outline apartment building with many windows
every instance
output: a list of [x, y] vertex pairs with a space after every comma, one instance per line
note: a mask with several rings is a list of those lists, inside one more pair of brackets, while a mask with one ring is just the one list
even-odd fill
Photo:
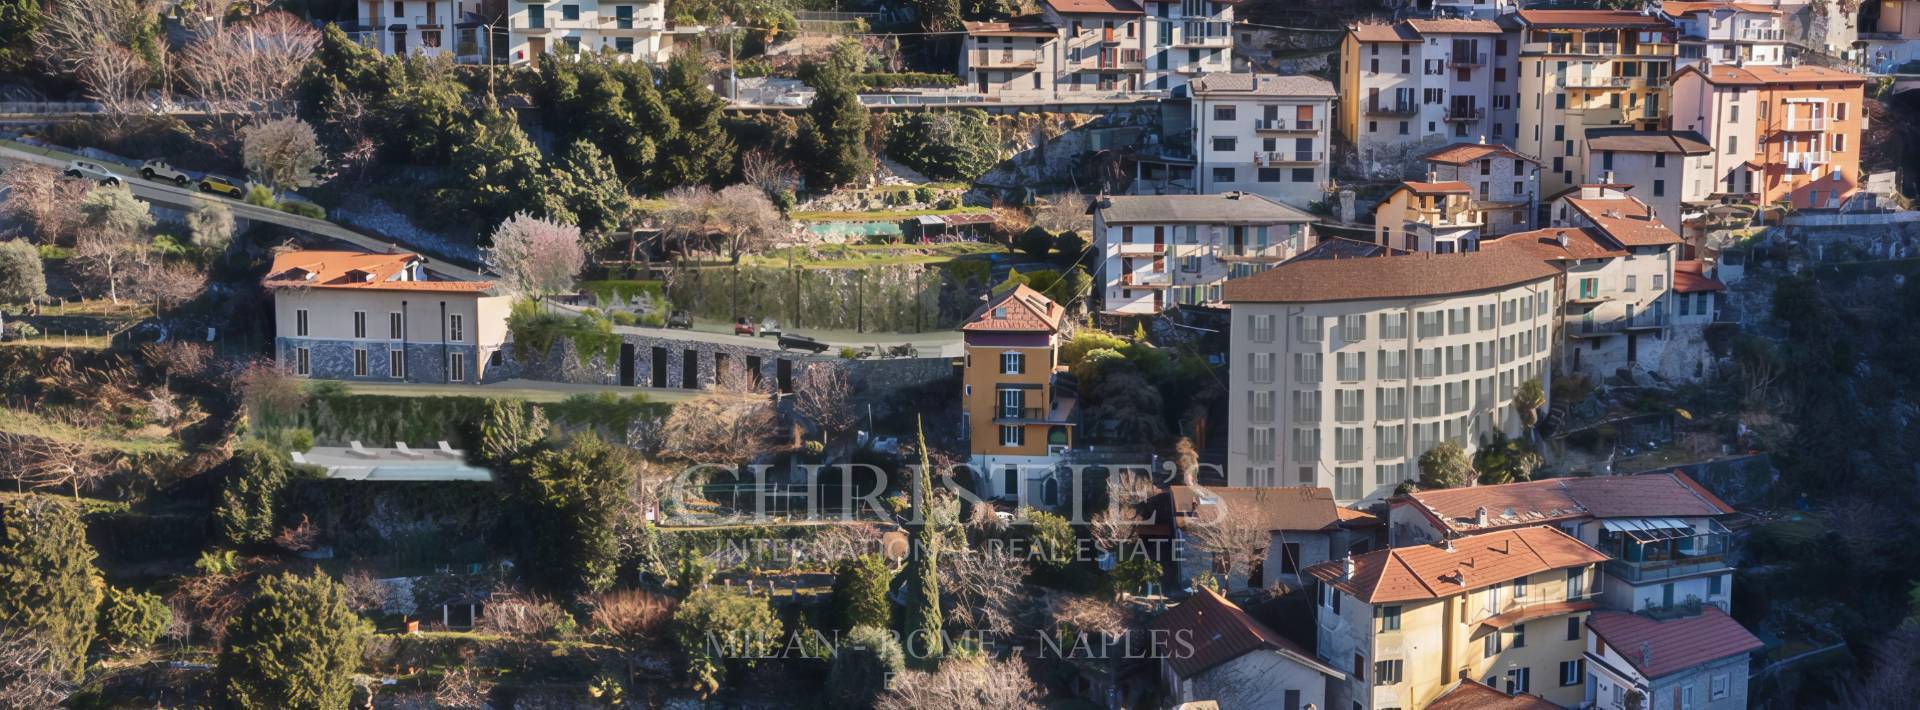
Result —
[[1259, 195], [1231, 192], [1200, 195], [1119, 196], [1105, 197], [1094, 206], [1094, 233], [1100, 253], [1099, 272], [1105, 312], [1124, 315], [1152, 315], [1174, 306], [1219, 306], [1226, 280], [1257, 274], [1312, 247], [1311, 214]]
[[487, 59], [490, 38], [480, 14], [482, 3], [478, 0], [358, 0], [354, 4], [357, 20], [342, 27], [356, 41], [383, 54], [397, 56], [417, 55], [430, 57], [451, 56], [462, 62], [481, 62]]
[[1461, 182], [1469, 186], [1472, 209], [1479, 214], [1482, 236], [1491, 237], [1535, 228], [1539, 204], [1539, 162], [1500, 144], [1483, 141], [1459, 143], [1428, 153], [1423, 158], [1433, 181]]
[[1920, 0], [1870, 0], [1862, 4], [1862, 16], [1865, 20], [1870, 14], [1871, 24], [1864, 24], [1859, 28], [1858, 37], [1862, 61], [1875, 71], [1886, 72], [1907, 62], [1920, 58]]
[[1137, 194], [1211, 194], [1235, 191], [1261, 195], [1302, 209], [1325, 198], [1331, 178], [1330, 120], [1335, 93], [1331, 82], [1313, 76], [1242, 73], [1213, 73], [1195, 77], [1189, 86], [1191, 122], [1189, 137], [1191, 153], [1180, 149], [1141, 158], [1135, 190]]
[[1718, 184], [1713, 175], [1713, 151], [1706, 138], [1695, 131], [1641, 131], [1623, 128], [1592, 128], [1587, 130], [1583, 160], [1586, 167], [1585, 184], [1613, 184], [1617, 189], [1649, 206], [1654, 216], [1665, 224], [1682, 228], [1683, 237], [1701, 236], [1708, 209], [1717, 203], [1715, 196]]
[[1553, 282], [1559, 270], [1534, 257], [1515, 253], [1475, 252], [1292, 261], [1248, 278], [1229, 281], [1224, 289], [1231, 316], [1228, 445], [1228, 482], [1236, 486], [1310, 486], [1330, 488], [1341, 505], [1384, 497], [1400, 482], [1417, 477], [1417, 458], [1441, 441], [1456, 441], [1470, 453], [1493, 431], [1519, 436], [1520, 419], [1509, 404], [1517, 385], [1536, 378], [1550, 391], [1550, 328], [1557, 306]]
[[1606, 126], [1659, 128], [1667, 114], [1667, 81], [1672, 74], [1677, 50], [1675, 27], [1660, 17], [1622, 10], [1522, 10], [1513, 15], [1519, 25], [1519, 130], [1515, 147], [1521, 153], [1536, 157], [1543, 166], [1542, 194], [1555, 194], [1580, 182], [1587, 173], [1582, 146], [1588, 128]]
[[968, 433], [970, 457], [981, 497], [1052, 507], [1062, 500], [1053, 469], [1059, 457], [1072, 448], [1078, 419], [1078, 398], [1070, 376], [1058, 363], [1059, 336], [1066, 309], [1034, 290], [1021, 284], [983, 304], [961, 328], [964, 343], [962, 428]]
[[508, 336], [506, 322], [511, 298], [498, 294], [491, 282], [428, 280], [422, 258], [408, 253], [381, 254], [337, 251], [292, 251], [276, 255], [261, 285], [273, 295], [276, 332], [276, 356], [281, 368], [294, 376], [321, 379], [429, 383], [483, 383], [501, 379]]
[[965, 22], [966, 43], [959, 54], [959, 74], [969, 87], [983, 96], [1050, 96], [1054, 89], [1059, 29], [1047, 23], [1044, 17], [1026, 16], [998, 22]]
[[1465, 182], [1451, 181], [1408, 182], [1400, 184], [1378, 203], [1374, 213], [1375, 243], [1408, 251], [1450, 253], [1476, 250], [1484, 225], [1483, 216], [1472, 208], [1471, 188]]
[[1866, 126], [1864, 76], [1825, 67], [1807, 66], [1735, 66], [1714, 64], [1705, 69], [1684, 68], [1673, 76], [1673, 127], [1700, 133], [1716, 149], [1713, 173], [1718, 185], [1715, 191], [1769, 205], [1782, 201], [1803, 209], [1840, 207], [1864, 182], [1859, 170], [1860, 137]]
[[1669, 1], [1658, 4], [1659, 13], [1679, 29], [1678, 65], [1699, 67], [1708, 63], [1743, 65], [1777, 65], [1786, 63], [1790, 52], [1798, 50], [1787, 39], [1783, 14], [1778, 6], [1741, 2], [1685, 2]]
[[1148, 90], [1145, 55], [1147, 44], [1145, 13], [1141, 5], [1131, 0], [1046, 0], [1041, 8], [1045, 22], [1060, 31], [1055, 52], [1055, 90], [1061, 96], [1089, 93], [1134, 93]]
[[1674, 274], [1680, 238], [1654, 217], [1650, 208], [1615, 185], [1585, 185], [1556, 199], [1550, 207], [1554, 228], [1512, 235], [1484, 244], [1482, 249], [1526, 254], [1555, 266], [1564, 274], [1558, 285], [1563, 309], [1557, 323], [1556, 360], [1561, 372], [1578, 372], [1598, 380], [1624, 369], [1646, 369], [1673, 379], [1690, 380], [1703, 376], [1702, 352], [1672, 347], [1677, 343], [1690, 343], [1704, 333], [1690, 331], [1687, 338], [1677, 338], [1672, 319]]
[[1147, 30], [1146, 43], [1146, 89], [1154, 91], [1177, 91], [1199, 75], [1232, 72], [1233, 25], [1238, 1], [1192, 0], [1145, 0]]
[[1485, 19], [1439, 19], [1435, 20], [1405, 20], [1391, 24], [1361, 23], [1349, 27], [1340, 49], [1341, 104], [1340, 131], [1354, 143], [1364, 170], [1376, 174], [1406, 174], [1417, 166], [1419, 156], [1447, 142], [1511, 141], [1515, 118], [1516, 57], [1510, 33], [1499, 24]]
[[1306, 572], [1315, 578], [1316, 654], [1329, 665], [1347, 671], [1345, 682], [1336, 682], [1328, 694], [1328, 707], [1368, 710], [1426, 707], [1465, 678], [1517, 694], [1533, 694], [1564, 707], [1578, 705], [1585, 692], [1586, 619], [1598, 605], [1594, 595], [1602, 554], [1552, 527], [1527, 527], [1448, 539], [1435, 544], [1392, 548], [1311, 566]]
[[515, 64], [534, 61], [543, 54], [602, 54], [625, 60], [656, 62], [666, 61], [671, 42], [665, 18], [665, 3], [654, 0], [557, 0], [551, 2], [527, 2], [523, 0], [511, 0], [507, 3], [508, 61]]

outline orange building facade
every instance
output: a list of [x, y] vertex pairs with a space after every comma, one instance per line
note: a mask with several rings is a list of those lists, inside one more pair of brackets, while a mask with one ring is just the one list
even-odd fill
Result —
[[1864, 183], [1859, 171], [1860, 138], [1866, 126], [1864, 76], [1823, 67], [1709, 65], [1703, 69], [1688, 66], [1674, 75], [1672, 121], [1674, 128], [1698, 131], [1715, 148], [1715, 194], [1747, 198], [1762, 204], [1787, 203], [1799, 209], [1837, 208]]
[[1058, 349], [1065, 308], [1023, 284], [988, 301], [962, 327], [965, 352], [963, 383], [963, 424], [970, 437], [970, 458], [982, 498], [1009, 498], [1036, 504], [1055, 505], [1060, 495], [1052, 471], [1060, 455], [1071, 449], [1078, 416], [1078, 397], [1070, 377], [1058, 364]]

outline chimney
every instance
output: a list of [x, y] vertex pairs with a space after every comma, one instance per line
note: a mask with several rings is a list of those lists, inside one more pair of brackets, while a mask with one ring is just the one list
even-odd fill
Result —
[[1556, 232], [1554, 239], [1560, 247], [1564, 248], [1568, 246], [1568, 238], [1565, 231], [1563, 230]]
[[1430, 183], [1434, 182], [1438, 182], [1437, 177], [1437, 171], [1429, 170], [1426, 175], [1427, 180], [1426, 181]]
[[1475, 524], [1483, 527], [1489, 524], [1489, 516], [1488, 509], [1483, 506], [1476, 509]]
[[1343, 560], [1343, 578], [1348, 579], [1352, 578], [1354, 571], [1354, 562], [1350, 552]]
[[1480, 134], [1478, 142], [1481, 146], [1486, 144], [1486, 138], [1485, 134]]
[[1651, 647], [1649, 641], [1642, 641], [1640, 652], [1641, 658], [1641, 666], [1645, 667], [1649, 665], [1651, 661]]
[[1356, 205], [1356, 193], [1350, 189], [1342, 189], [1338, 193], [1340, 220], [1345, 224], [1353, 224], [1355, 219]]
[[1444, 551], [1451, 552], [1455, 551], [1450, 537], [1442, 537], [1442, 545]]
[[1615, 174], [1611, 169], [1603, 172], [1601, 183], [1609, 185], [1614, 184], [1615, 180]]
[[1225, 193], [1225, 198], [1232, 200], [1240, 200], [1244, 193], [1239, 191], [1232, 191]]

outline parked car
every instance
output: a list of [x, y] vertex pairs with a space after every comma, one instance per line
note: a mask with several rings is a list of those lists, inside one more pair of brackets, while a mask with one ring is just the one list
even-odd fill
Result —
[[778, 345], [783, 350], [793, 349], [804, 350], [817, 354], [825, 352], [831, 347], [827, 344], [803, 335], [782, 333], [778, 338]]
[[108, 170], [103, 166], [95, 162], [75, 160], [69, 163], [64, 172], [66, 176], [74, 178], [96, 179], [101, 185], [119, 185], [121, 181], [118, 175]]
[[736, 317], [733, 328], [734, 335], [739, 335], [752, 336], [756, 335], [756, 326], [748, 319], [744, 317]]
[[205, 193], [216, 194], [237, 198], [243, 197], [247, 190], [237, 181], [226, 177], [209, 174], [199, 182], [199, 190]]
[[782, 332], [779, 322], [775, 319], [770, 317], [763, 320], [758, 329], [757, 335], [761, 337], [778, 337]]
[[684, 309], [675, 309], [668, 317], [666, 323], [666, 328], [691, 329], [693, 326], [693, 320], [689, 312]]
[[144, 179], [167, 182], [173, 182], [176, 186], [184, 187], [192, 180], [185, 172], [173, 167], [163, 160], [154, 159], [146, 161], [141, 166], [140, 172]]

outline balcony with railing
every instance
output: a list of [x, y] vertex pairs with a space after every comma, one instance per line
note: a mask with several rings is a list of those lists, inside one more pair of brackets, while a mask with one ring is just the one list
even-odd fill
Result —
[[1730, 550], [1730, 532], [1718, 522], [1709, 519], [1705, 523], [1706, 533], [1679, 519], [1604, 519], [1598, 549], [1612, 558], [1603, 566], [1607, 574], [1630, 583], [1654, 582], [1696, 574], [1731, 569]]
[[1141, 50], [1135, 49], [1122, 49], [1104, 48], [1084, 50], [1079, 60], [1069, 62], [1070, 70], [1108, 72], [1129, 72], [1144, 71], [1144, 63]]
[[1581, 88], [1606, 89], [1631, 87], [1638, 77], [1608, 76], [1602, 76], [1587, 74], [1569, 73], [1563, 84], [1568, 88]]
[[1386, 116], [1410, 116], [1419, 113], [1419, 104], [1408, 102], [1378, 103], [1370, 103], [1365, 106], [1365, 113], [1369, 115]]
[[1488, 55], [1483, 52], [1479, 53], [1464, 53], [1450, 60], [1449, 63], [1450, 68], [1475, 68], [1484, 66], [1487, 62]]
[[1039, 52], [1035, 50], [1020, 50], [1005, 49], [1001, 50], [976, 50], [968, 53], [968, 65], [973, 68], [986, 69], [1031, 69], [1037, 67], [1039, 62]]
[[1463, 122], [1478, 121], [1485, 117], [1484, 108], [1476, 106], [1448, 106], [1443, 120], [1450, 122]]
[[1809, 171], [1819, 166], [1828, 164], [1830, 160], [1830, 154], [1826, 151], [1797, 151], [1785, 153], [1787, 169], [1791, 171]]
[[1654, 107], [1644, 105], [1636, 107], [1623, 107], [1620, 111], [1620, 118], [1623, 123], [1652, 122], [1661, 121], [1662, 117]]
[[1664, 328], [1668, 325], [1664, 312], [1660, 311], [1637, 313], [1630, 317], [1620, 316], [1608, 318], [1598, 317], [1591, 313], [1565, 315], [1563, 320], [1568, 336], [1576, 338], [1594, 338], [1619, 334], [1631, 331], [1654, 330]]
[[1530, 42], [1523, 46], [1523, 51], [1531, 53], [1540, 52], [1557, 55], [1593, 56], [1601, 57], [1626, 56], [1675, 56], [1677, 52], [1676, 45], [1667, 43], [1637, 44], [1629, 47], [1616, 42], [1587, 42], [1554, 41], [1550, 42]]
[[1736, 39], [1747, 41], [1785, 41], [1784, 30], [1772, 28], [1741, 28], [1736, 35]]
[[1255, 165], [1294, 165], [1317, 164], [1325, 161], [1325, 153], [1321, 151], [1309, 150], [1290, 150], [1286, 151], [1255, 151]]
[[1121, 282], [1123, 286], [1135, 288], [1167, 288], [1170, 284], [1170, 273], [1163, 271], [1142, 271], [1122, 274]]
[[1784, 132], [1818, 132], [1827, 130], [1829, 123], [1827, 116], [1809, 116], [1789, 115], [1780, 125], [1780, 130]]
[[1166, 250], [1164, 242], [1134, 242], [1122, 241], [1116, 245], [1116, 252], [1122, 254], [1140, 254], [1153, 255], [1164, 254]]
[[1280, 133], [1307, 132], [1318, 132], [1320, 128], [1320, 122], [1313, 119], [1255, 119], [1254, 124], [1255, 132]]
[[1231, 45], [1231, 23], [1223, 21], [1198, 21], [1190, 20], [1182, 22], [1180, 35], [1174, 45], [1178, 47], [1226, 47]]
[[1078, 400], [1069, 396], [1057, 397], [1052, 407], [1018, 407], [1002, 406], [995, 411], [994, 423], [999, 424], [1037, 424], [1074, 425], [1074, 415]]

